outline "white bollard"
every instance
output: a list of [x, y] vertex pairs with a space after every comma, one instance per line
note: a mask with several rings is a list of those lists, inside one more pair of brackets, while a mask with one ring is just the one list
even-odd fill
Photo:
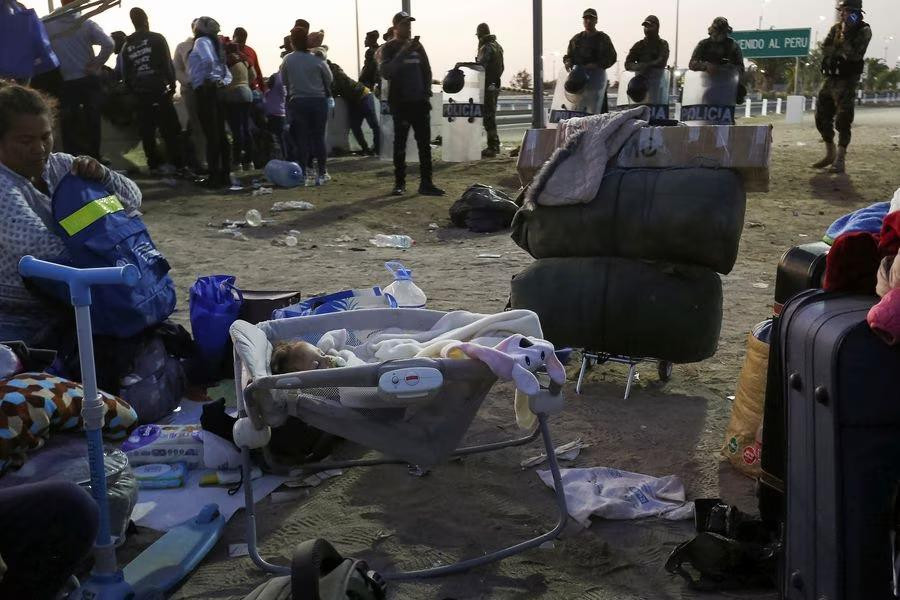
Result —
[[761, 116], [767, 116], [768, 112], [768, 100], [763, 98], [762, 103]]
[[817, 97], [815, 96], [812, 97], [811, 106], [811, 111], [815, 113], [816, 109]]
[[806, 100], [805, 96], [795, 95], [787, 96], [786, 108], [785, 112], [786, 116], [785, 123], [802, 123]]
[[775, 113], [779, 115], [782, 113], [782, 100], [783, 99], [779, 98], [776, 101], [776, 106]]
[[745, 118], [747, 118], [751, 117], [752, 104], [751, 99], [747, 98], [745, 102]]

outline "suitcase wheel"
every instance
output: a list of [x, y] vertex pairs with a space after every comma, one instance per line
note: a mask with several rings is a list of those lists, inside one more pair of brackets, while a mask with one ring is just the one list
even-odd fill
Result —
[[673, 372], [673, 364], [668, 361], [658, 361], [658, 376], [660, 381], [666, 382], [670, 380]]

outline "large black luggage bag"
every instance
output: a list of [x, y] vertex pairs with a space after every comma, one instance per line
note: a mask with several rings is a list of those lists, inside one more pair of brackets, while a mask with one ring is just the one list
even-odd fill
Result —
[[744, 222], [746, 196], [740, 176], [728, 169], [687, 168], [683, 169], [633, 169], [611, 171], [604, 179], [595, 199], [586, 204], [545, 207], [528, 202], [514, 215], [512, 237], [517, 244], [536, 258], [564, 257], [613, 256], [636, 259], [659, 260], [707, 267], [723, 274], [730, 273], [736, 259]]
[[614, 258], [548, 258], [536, 261], [512, 279], [510, 302], [512, 308], [533, 310], [539, 315], [545, 337], [558, 347], [567, 346], [634, 357], [650, 357], [677, 363], [697, 362], [712, 356], [717, 349], [722, 315], [722, 287], [720, 278], [713, 270], [699, 267]]
[[790, 298], [799, 293], [811, 289], [817, 289], [822, 287], [826, 268], [826, 257], [831, 247], [822, 241], [795, 246], [787, 250], [782, 256], [777, 267], [774, 300], [774, 312], [776, 316], [780, 314], [784, 305]]
[[788, 600], [885, 600], [892, 597], [893, 568], [892, 532], [896, 531], [895, 512], [900, 472], [900, 349], [887, 346], [870, 331], [865, 319], [876, 298], [811, 291], [796, 297], [785, 306], [779, 325], [786, 405], [787, 445], [785, 546], [782, 594]]

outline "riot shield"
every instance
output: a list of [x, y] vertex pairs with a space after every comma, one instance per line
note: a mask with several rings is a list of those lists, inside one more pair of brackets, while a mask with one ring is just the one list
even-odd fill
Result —
[[[378, 103], [380, 128], [381, 128], [381, 146], [379, 156], [383, 160], [393, 160], [394, 136], [394, 125], [388, 101], [390, 82], [382, 78], [381, 87], [381, 99]], [[417, 146], [411, 127], [406, 142], [407, 146], [406, 157], [406, 163], [419, 163]]]
[[461, 63], [456, 66], [465, 74], [465, 82], [462, 90], [453, 94], [445, 93], [442, 108], [442, 159], [446, 162], [465, 162], [476, 161], [481, 158], [484, 102], [485, 98], [485, 74], [482, 66], [470, 63]]
[[565, 83], [569, 73], [563, 68], [557, 76], [556, 86], [551, 106], [548, 122], [548, 127], [555, 128], [561, 120], [601, 113], [607, 86], [607, 74], [605, 69], [587, 69], [588, 80], [584, 88], [578, 93], [570, 93], [565, 90]]
[[723, 65], [711, 73], [704, 71], [687, 71], [684, 84], [681, 120], [690, 125], [703, 125], [707, 124], [722, 125], [733, 125], [739, 80], [739, 71], [735, 67], [728, 65]]
[[638, 73], [624, 70], [620, 74], [616, 104], [616, 108], [628, 108], [639, 105], [647, 105], [651, 110], [651, 120], [669, 120], [670, 72], [665, 68], [650, 68], [641, 73], [646, 83], [646, 92], [638, 98], [630, 97], [628, 93], [629, 85]]

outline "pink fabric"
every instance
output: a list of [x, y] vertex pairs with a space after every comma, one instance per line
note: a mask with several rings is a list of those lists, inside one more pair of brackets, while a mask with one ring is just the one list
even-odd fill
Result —
[[867, 316], [867, 321], [873, 332], [884, 340], [888, 345], [894, 345], [900, 342], [900, 288], [894, 288], [884, 296], [880, 302], [874, 306], [870, 310]]
[[540, 385], [533, 372], [544, 366], [554, 382], [561, 385], [565, 383], [566, 376], [564, 368], [554, 353], [553, 345], [545, 341], [516, 334], [507, 338], [493, 348], [473, 343], [463, 342], [451, 345], [471, 358], [482, 361], [501, 379], [514, 382], [518, 391], [532, 397], [540, 391]]

